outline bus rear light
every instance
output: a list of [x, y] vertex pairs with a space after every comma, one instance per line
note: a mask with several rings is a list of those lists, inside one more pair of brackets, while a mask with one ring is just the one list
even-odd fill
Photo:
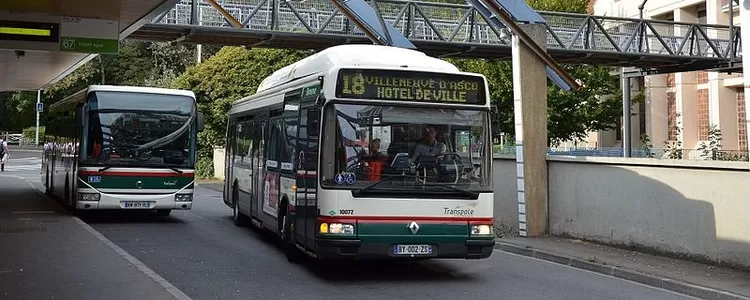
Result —
[[319, 232], [325, 234], [354, 234], [354, 224], [330, 223], [321, 223], [320, 225]]
[[82, 201], [99, 201], [100, 199], [100, 194], [98, 193], [79, 193], [79, 200]]
[[492, 234], [492, 227], [489, 225], [471, 225], [471, 234], [474, 235], [488, 235]]
[[175, 202], [192, 202], [192, 195], [190, 194], [176, 194], [175, 197]]

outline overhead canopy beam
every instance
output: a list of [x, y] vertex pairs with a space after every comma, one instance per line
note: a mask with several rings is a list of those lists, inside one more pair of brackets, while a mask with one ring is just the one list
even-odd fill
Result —
[[508, 28], [540, 59], [544, 61], [547, 65], [546, 70], [547, 76], [559, 87], [567, 91], [571, 89], [580, 90], [580, 84], [536, 43], [529, 35], [516, 24], [516, 21], [527, 23], [546, 24], [546, 21], [535, 11], [522, 0], [467, 0], [467, 3], [473, 6], [487, 21], [490, 25], [500, 30]]
[[[418, 48], [410, 42], [403, 34], [390, 24], [384, 21], [381, 14], [363, 0], [332, 0], [331, 2], [337, 7], [339, 11], [351, 21], [355, 23], [365, 34], [371, 40], [375, 43], [382, 45], [411, 49]], [[373, 0], [373, 4], [377, 7], [377, 3]]]
[[[204, 0], [215, 9], [230, 23], [236, 28], [242, 28], [244, 27], [241, 22], [240, 22], [233, 16], [229, 13], [219, 4], [214, 0]], [[192, 1], [196, 1], [198, 0], [194, 0]]]

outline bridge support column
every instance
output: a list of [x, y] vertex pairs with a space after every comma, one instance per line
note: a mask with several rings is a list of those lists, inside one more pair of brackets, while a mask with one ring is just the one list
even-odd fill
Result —
[[631, 128], [632, 130], [631, 121], [631, 78], [627, 76], [624, 72], [621, 72], [621, 85], [623, 94], [622, 97], [622, 133], [622, 137], [623, 157], [632, 157], [632, 135]]
[[[520, 39], [517, 35], [513, 34], [512, 39], [512, 63], [514, 98], [514, 111], [516, 148], [519, 225], [519, 235], [533, 237], [542, 236], [547, 233], [548, 225], [548, 211], [547, 166], [546, 157], [548, 141], [547, 122], [548, 118], [547, 107], [547, 88], [546, 65], [543, 60], [537, 57]], [[546, 31], [543, 24], [518, 24], [542, 49], [546, 44]]]

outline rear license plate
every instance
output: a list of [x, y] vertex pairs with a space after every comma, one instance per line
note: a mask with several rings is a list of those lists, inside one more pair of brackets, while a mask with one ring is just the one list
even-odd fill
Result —
[[429, 255], [433, 253], [432, 245], [393, 245], [393, 254], [398, 255]]
[[124, 208], [150, 208], [151, 206], [151, 202], [146, 202], [140, 201], [138, 202], [123, 202], [123, 204], [122, 204]]

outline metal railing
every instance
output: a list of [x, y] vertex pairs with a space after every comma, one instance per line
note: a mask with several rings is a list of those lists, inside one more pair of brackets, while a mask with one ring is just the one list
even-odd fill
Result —
[[[741, 59], [741, 46], [738, 26], [731, 32], [729, 26], [721, 25], [699, 24], [654, 20], [647, 20], [553, 12], [539, 12], [547, 23], [547, 49], [554, 49], [588, 53], [639, 54], [650, 56], [676, 57], [709, 60], [724, 63], [734, 58]], [[474, 8], [468, 5], [396, 0], [378, 0], [377, 4], [383, 19], [398, 29], [404, 36], [413, 41], [438, 41], [448, 43], [508, 46], [510, 41], [503, 31], [489, 25]], [[237, 20], [241, 28], [260, 31], [354, 36], [363, 37], [364, 33], [339, 12], [329, 0], [284, 1], [280, 0], [225, 0], [218, 1], [222, 8]], [[196, 6], [198, 11], [193, 12], [192, 0], [182, 0], [174, 8], [153, 19], [152, 24], [193, 25], [229, 28], [235, 27], [218, 10], [202, 0]], [[622, 59], [615, 54], [611, 60]]]

